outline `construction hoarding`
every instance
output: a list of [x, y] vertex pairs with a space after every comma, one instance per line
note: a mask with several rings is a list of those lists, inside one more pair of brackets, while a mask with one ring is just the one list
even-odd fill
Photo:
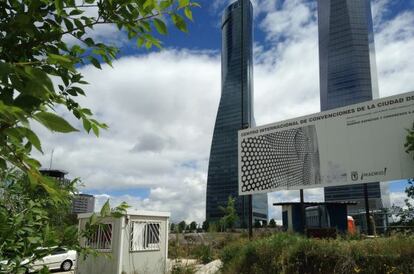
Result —
[[414, 120], [414, 92], [403, 94], [361, 103], [267, 125], [239, 131], [239, 194], [243, 195], [269, 192], [277, 190], [284, 190], [310, 188], [402, 179], [414, 177], [414, 161], [410, 155], [405, 152], [404, 145], [406, 141], [407, 129], [412, 128]]

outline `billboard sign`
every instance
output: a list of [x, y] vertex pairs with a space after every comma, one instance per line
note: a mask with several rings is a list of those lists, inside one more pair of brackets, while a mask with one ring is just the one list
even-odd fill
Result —
[[414, 161], [410, 155], [405, 152], [404, 146], [407, 130], [412, 127], [414, 120], [414, 92], [403, 94], [352, 105], [280, 122], [239, 131], [238, 139], [239, 151], [239, 194], [242, 195], [271, 192], [271, 191], [322, 187], [402, 179], [414, 177]]

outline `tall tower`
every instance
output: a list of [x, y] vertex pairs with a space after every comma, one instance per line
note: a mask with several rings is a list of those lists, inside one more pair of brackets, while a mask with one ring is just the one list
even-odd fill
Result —
[[[207, 181], [206, 218], [210, 221], [216, 221], [222, 217], [223, 213], [218, 207], [227, 205], [229, 195], [236, 199], [236, 208], [240, 221], [239, 225], [243, 226], [248, 223], [248, 201], [247, 196], [238, 196], [238, 130], [250, 127], [255, 125], [253, 113], [253, 68], [252, 51], [253, 31], [252, 26], [253, 8], [249, 0], [238, 0], [226, 8], [223, 15], [221, 29], [222, 27], [222, 86], [221, 97], [217, 115], [211, 147]], [[267, 195], [253, 195], [253, 219], [267, 220]]]
[[[318, 0], [319, 48], [320, 76], [320, 102], [322, 111], [375, 99], [379, 96], [375, 55], [374, 39], [370, 0]], [[332, 201], [351, 200], [361, 202], [356, 207], [350, 207], [350, 213], [359, 212], [364, 206], [363, 184], [346, 186], [330, 187], [324, 188], [325, 201]], [[387, 191], [382, 189], [379, 182], [368, 184], [368, 189], [371, 209], [378, 209], [385, 206], [381, 194]]]

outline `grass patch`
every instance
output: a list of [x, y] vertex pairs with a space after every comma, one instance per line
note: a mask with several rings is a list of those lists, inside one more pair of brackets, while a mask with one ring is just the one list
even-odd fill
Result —
[[223, 263], [222, 273], [255, 273], [259, 274], [274, 273], [358, 273], [376, 274], [374, 273], [414, 273], [414, 236], [394, 236], [386, 238], [366, 239], [359, 240], [353, 239], [334, 239], [328, 240], [310, 239], [297, 235], [286, 233], [278, 233], [271, 236], [251, 241], [243, 239], [230, 243], [221, 250], [219, 256]]

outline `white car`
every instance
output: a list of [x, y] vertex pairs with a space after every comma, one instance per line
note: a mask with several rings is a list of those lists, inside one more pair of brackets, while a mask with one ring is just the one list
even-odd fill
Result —
[[48, 255], [30, 264], [29, 271], [30, 272], [41, 270], [45, 266], [50, 270], [56, 270], [69, 271], [75, 266], [76, 262], [77, 252], [73, 250], [68, 250], [64, 248], [61, 247], [53, 249], [50, 255]]

